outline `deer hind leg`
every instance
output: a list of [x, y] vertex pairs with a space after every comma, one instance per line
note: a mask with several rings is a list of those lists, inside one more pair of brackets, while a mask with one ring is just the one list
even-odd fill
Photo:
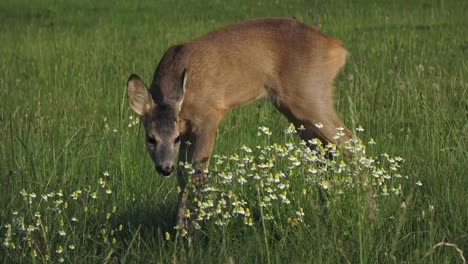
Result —
[[[331, 96], [321, 96], [317, 93], [307, 97], [307, 93], [302, 93], [301, 96], [290, 96], [282, 98], [277, 98], [275, 105], [277, 109], [287, 117], [290, 122], [294, 124], [298, 128], [303, 125], [304, 129], [298, 132], [302, 139], [306, 141], [312, 138], [318, 138], [325, 144], [329, 142], [336, 144], [340, 144], [347, 140], [351, 139], [353, 136], [352, 132], [348, 129], [338, 117], [335, 110]], [[342, 129], [343, 136], [337, 137], [339, 132], [338, 128]], [[331, 87], [327, 87], [327, 89], [332, 89]]]
[[[345, 62], [347, 54], [346, 50], [339, 45], [339, 42], [333, 42], [331, 47], [323, 57], [318, 58], [306, 65], [285, 65], [281, 68], [283, 75], [279, 79], [271, 81], [270, 90], [277, 108], [297, 127], [303, 125], [305, 129], [300, 134], [303, 139], [307, 140], [313, 137], [317, 137], [325, 143], [328, 142], [339, 144], [353, 137], [351, 131], [344, 126], [343, 122], [339, 119], [334, 107], [333, 96], [333, 81], [336, 75]], [[335, 137], [338, 131], [337, 128], [344, 128], [341, 132], [345, 135], [339, 138]]]

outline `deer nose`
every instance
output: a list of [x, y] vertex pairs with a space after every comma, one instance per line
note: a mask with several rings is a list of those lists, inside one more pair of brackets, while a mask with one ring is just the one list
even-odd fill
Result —
[[168, 166], [158, 166], [157, 169], [163, 176], [167, 176], [171, 175], [172, 172], [174, 168], [174, 166], [172, 165]]

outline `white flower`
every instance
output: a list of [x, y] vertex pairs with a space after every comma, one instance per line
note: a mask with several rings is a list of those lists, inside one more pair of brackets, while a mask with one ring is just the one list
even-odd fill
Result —
[[417, 67], [417, 71], [419, 72], [423, 72], [424, 70], [424, 66], [421, 64], [420, 63]]
[[243, 177], [241, 175], [238, 179], [238, 182], [242, 185], [248, 181]]
[[251, 153], [252, 151], [252, 149], [244, 145], [242, 145], [241, 149], [248, 153]]
[[61, 252], [62, 254], [63, 250], [62, 246], [58, 246], [57, 251], [56, 249], [56, 253], [60, 254]]
[[258, 128], [262, 133], [268, 136], [272, 135], [272, 132], [271, 131], [268, 127], [262, 126]]
[[330, 182], [326, 180], [324, 180], [319, 184], [323, 187], [322, 188], [326, 190], [330, 188], [331, 186], [330, 187]]
[[302, 209], [301, 207], [299, 211], [296, 211], [296, 215], [300, 216], [298, 217], [303, 217], [304, 215], [303, 207]]
[[287, 134], [292, 134], [296, 133], [296, 130], [294, 124], [291, 123], [288, 128], [284, 131], [286, 135]]

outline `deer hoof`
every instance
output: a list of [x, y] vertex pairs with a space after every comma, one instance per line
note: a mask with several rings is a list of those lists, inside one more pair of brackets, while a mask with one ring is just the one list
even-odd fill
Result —
[[192, 185], [194, 185], [199, 192], [203, 187], [206, 181], [206, 177], [205, 173], [202, 170], [198, 170], [192, 175], [191, 180]]

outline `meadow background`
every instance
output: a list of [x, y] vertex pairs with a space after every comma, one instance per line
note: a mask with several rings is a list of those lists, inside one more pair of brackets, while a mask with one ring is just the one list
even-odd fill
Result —
[[[165, 1], [21, 1], [3, 0], [0, 4], [0, 241], [0, 262], [5, 263], [63, 262], [70, 263], [158, 263], [164, 262], [303, 263], [462, 263], [468, 254], [468, 33], [468, 1]], [[130, 73], [137, 73], [148, 83], [161, 56], [170, 45], [186, 41], [224, 25], [249, 18], [271, 16], [295, 17], [341, 39], [351, 56], [336, 81], [336, 104], [340, 116], [350, 128], [362, 125], [366, 130], [359, 135], [365, 142], [373, 137], [377, 143], [371, 151], [404, 157], [400, 172], [410, 178], [399, 196], [380, 197], [376, 200], [378, 209], [374, 218], [367, 217], [361, 195], [357, 192], [342, 199], [329, 195], [304, 205], [305, 221], [293, 227], [281, 218], [269, 225], [219, 227], [208, 223], [202, 227], [203, 233], [194, 239], [175, 240], [174, 229], [177, 201], [176, 179], [158, 177], [144, 147], [144, 130], [134, 119], [126, 101], [125, 83]], [[230, 112], [223, 121], [218, 131], [215, 154], [228, 156], [237, 152], [242, 144], [254, 146], [258, 143], [258, 126], [268, 126], [273, 132], [271, 142], [283, 143], [290, 139], [282, 133], [289, 123], [267, 102], [258, 102]], [[302, 185], [290, 197], [299, 199]]]

